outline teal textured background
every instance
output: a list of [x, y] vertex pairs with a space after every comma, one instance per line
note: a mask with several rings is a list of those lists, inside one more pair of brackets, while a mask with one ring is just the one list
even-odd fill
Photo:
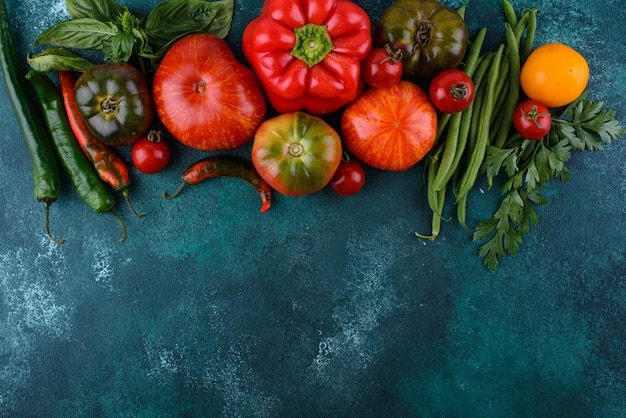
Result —
[[[68, 183], [50, 213], [53, 232], [69, 239], [62, 247], [50, 243], [43, 233], [43, 208], [33, 199], [29, 163], [2, 84], [0, 88], [0, 112], [4, 115], [0, 143], [0, 231], [0, 416], [164, 416], [283, 417], [295, 416], [546, 417], [626, 417], [626, 268], [626, 144], [622, 138], [599, 152], [575, 153], [570, 163], [573, 171], [569, 184], [550, 183], [544, 192], [551, 202], [538, 210], [540, 221], [525, 238], [518, 256], [506, 258], [494, 274], [485, 269], [468, 232], [453, 222], [442, 224], [442, 236], [432, 243], [415, 238], [414, 231], [427, 232], [430, 224], [421, 165], [400, 174], [368, 169], [366, 188], [358, 195], [344, 199], [327, 190], [297, 199], [276, 195], [271, 211], [260, 214], [258, 197], [248, 185], [233, 178], [218, 178], [187, 190], [174, 201], [163, 201], [160, 192], [177, 188], [182, 170], [205, 154], [173, 144], [173, 159], [167, 171], [150, 177], [133, 171], [131, 195], [137, 208], [149, 214], [143, 221], [134, 218], [123, 204], [117, 205], [128, 226], [129, 240], [120, 245], [118, 223], [109, 215], [96, 215], [76, 197]], [[626, 28], [626, 10], [611, 0], [514, 1], [515, 8], [540, 7], [537, 42], [564, 41], [585, 55], [591, 67], [590, 98], [603, 101], [626, 122]], [[64, 1], [7, 1], [20, 52], [27, 52], [36, 34], [67, 16]], [[484, 25], [489, 28], [488, 49], [503, 41], [503, 17], [499, 0], [470, 0], [466, 16], [471, 34]], [[240, 59], [243, 27], [260, 12], [261, 2], [237, 1], [229, 42]], [[497, 195], [480, 183], [468, 202], [470, 224], [491, 215]], [[357, 1], [376, 19], [389, 2]], [[158, 1], [127, 1], [132, 11], [146, 14]], [[233, 153], [248, 156], [249, 146]], [[457, 8], [461, 1], [446, 1]]]

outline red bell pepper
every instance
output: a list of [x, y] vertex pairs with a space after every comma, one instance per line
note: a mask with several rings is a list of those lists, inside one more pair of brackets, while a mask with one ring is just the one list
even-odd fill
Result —
[[371, 24], [368, 14], [359, 6], [349, 0], [265, 0], [260, 16], [250, 22], [244, 31], [242, 45], [244, 54], [260, 80], [272, 106], [281, 113], [305, 110], [313, 114], [323, 114], [335, 111], [356, 98], [365, 86], [360, 76], [360, 64], [372, 47]]

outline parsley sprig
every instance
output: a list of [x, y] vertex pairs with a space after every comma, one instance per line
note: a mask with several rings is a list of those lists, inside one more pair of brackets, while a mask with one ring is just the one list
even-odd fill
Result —
[[504, 147], [489, 146], [486, 152], [485, 161], [482, 168], [487, 177], [489, 184], [503, 171], [508, 177], [503, 186], [501, 203], [491, 219], [480, 221], [473, 232], [473, 241], [484, 241], [480, 247], [479, 254], [484, 260], [484, 264], [492, 271], [496, 269], [500, 260], [508, 254], [513, 255], [517, 253], [523, 237], [529, 230], [531, 225], [538, 223], [538, 217], [535, 207], [549, 203], [541, 192], [544, 185], [553, 178], [565, 183], [569, 180], [571, 169], [566, 165], [573, 151], [600, 150], [606, 145], [626, 134], [626, 130], [615, 117], [615, 111], [604, 109], [604, 102], [587, 100], [584, 95], [567, 107], [559, 117], [553, 117], [550, 133], [540, 141], [526, 141], [518, 135], [512, 136]]

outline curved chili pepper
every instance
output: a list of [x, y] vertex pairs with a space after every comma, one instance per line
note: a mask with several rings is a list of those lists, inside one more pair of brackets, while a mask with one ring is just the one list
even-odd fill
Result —
[[61, 188], [60, 172], [57, 159], [43, 118], [39, 109], [39, 104], [32, 100], [18, 60], [17, 54], [13, 39], [10, 22], [5, 1], [0, 0], [0, 64], [8, 98], [11, 104], [31, 162], [31, 170], [33, 181], [33, 193], [36, 199], [45, 205], [45, 229], [48, 236], [55, 243], [62, 244], [66, 239], [57, 239], [51, 234], [49, 226], [49, 213], [50, 205], [58, 199]]
[[196, 185], [207, 179], [222, 176], [230, 176], [239, 178], [247, 182], [254, 187], [259, 194], [262, 202], [261, 212], [267, 212], [271, 206], [271, 188], [262, 178], [251, 163], [245, 160], [234, 157], [224, 156], [211, 156], [196, 162], [188, 167], [182, 175], [183, 182], [177, 190], [171, 195], [163, 193], [163, 198], [170, 200], [179, 195], [186, 185]]
[[130, 181], [128, 167], [122, 159], [107, 145], [92, 134], [79, 112], [74, 97], [75, 79], [70, 71], [60, 71], [58, 72], [63, 101], [70, 126], [79, 144], [86, 155], [93, 165], [97, 173], [101, 179], [111, 185], [114, 190], [122, 194], [132, 212], [139, 218], [143, 218], [146, 213], [138, 214], [130, 201], [129, 192]]
[[108, 212], [114, 215], [121, 224], [123, 232], [122, 242], [126, 240], [126, 229], [123, 221], [114, 208], [116, 202], [115, 197], [98, 175], [80, 147], [72, 131], [65, 111], [61, 94], [52, 80], [43, 72], [32, 70], [27, 73], [26, 78], [32, 82], [36, 90], [44, 111], [44, 115], [53, 144], [61, 163], [71, 182], [74, 189], [81, 199], [91, 207], [96, 213], [103, 213]]

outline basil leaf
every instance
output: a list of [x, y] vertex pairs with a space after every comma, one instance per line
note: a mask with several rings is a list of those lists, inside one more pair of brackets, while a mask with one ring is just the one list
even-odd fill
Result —
[[141, 53], [153, 53], [147, 37], [143, 29], [136, 28], [132, 30], [132, 35], [134, 36], [136, 44], [136, 48], [135, 49]]
[[202, 32], [212, 33], [223, 38], [228, 34], [232, 21], [234, 0], [209, 1], [199, 0], [172, 0], [162, 2], [156, 5], [149, 15], [145, 23], [145, 32], [152, 46], [157, 50], [162, 50], [185, 35]]
[[49, 48], [37, 54], [29, 53], [27, 57], [27, 62], [33, 69], [44, 72], [61, 71], [75, 71], [84, 72], [95, 64], [73, 52], [63, 48]]
[[117, 26], [113, 23], [109, 23], [101, 22], [95, 19], [87, 18], [82, 19], [71, 20], [58, 23], [47, 29], [38, 36], [33, 43], [34, 45], [41, 44], [45, 44], [74, 49], [95, 50], [101, 49], [104, 41], [109, 40], [115, 35], [119, 33]]
[[221, 38], [225, 38], [228, 34], [231, 28], [233, 15], [234, 11], [234, 0], [222, 0], [213, 2], [222, 6], [218, 13], [210, 24], [206, 32], [213, 34]]
[[133, 35], [129, 33], [121, 33], [112, 37], [110, 41], [105, 41], [103, 44], [104, 61], [109, 62], [113, 62], [117, 63], [121, 62], [126, 63], [132, 55], [134, 51], [135, 39]]
[[87, 18], [92, 18], [102, 22], [110, 22], [115, 21], [117, 16], [122, 12], [122, 7], [117, 4], [114, 0], [66, 0], [66, 5], [70, 16], [72, 20]]

